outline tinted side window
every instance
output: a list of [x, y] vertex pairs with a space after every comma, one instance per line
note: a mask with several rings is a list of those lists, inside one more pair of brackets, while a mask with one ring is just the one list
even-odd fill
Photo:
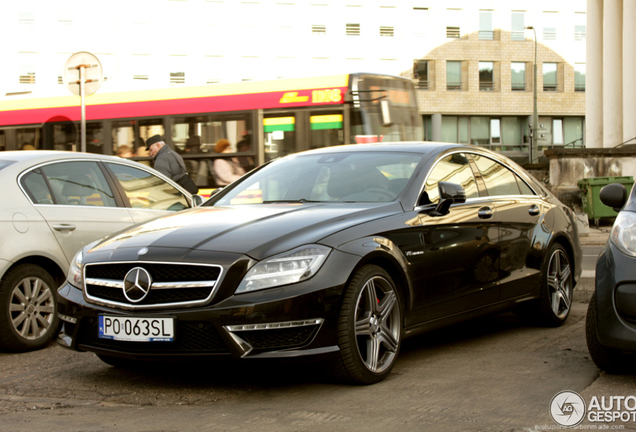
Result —
[[521, 195], [519, 186], [517, 182], [516, 175], [504, 166], [493, 160], [479, 155], [472, 155], [473, 158], [480, 171], [488, 192], [488, 196]]
[[[438, 183], [441, 181], [455, 183], [460, 185], [465, 189], [467, 199], [474, 198], [479, 196], [474, 175], [467, 159], [463, 154], [453, 154], [442, 159], [434, 166], [426, 182], [425, 191], [428, 195], [428, 199], [431, 203], [435, 203], [439, 201]], [[425, 197], [418, 204], [427, 204]]]
[[21, 179], [21, 183], [27, 194], [34, 204], [54, 204], [53, 199], [50, 191], [39, 169], [26, 173]]
[[142, 208], [158, 210], [180, 210], [191, 207], [188, 200], [181, 192], [171, 185], [163, 180], [146, 171], [129, 166], [112, 163], [107, 163], [107, 166], [112, 170], [123, 189], [130, 203], [133, 208]]
[[111, 207], [116, 207], [116, 203], [112, 192], [100, 168], [96, 162], [64, 162], [47, 165], [41, 168], [42, 171], [53, 191], [56, 204], [63, 205], [77, 205]]

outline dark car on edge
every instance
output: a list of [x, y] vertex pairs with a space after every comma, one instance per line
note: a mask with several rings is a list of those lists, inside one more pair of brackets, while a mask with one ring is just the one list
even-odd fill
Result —
[[636, 372], [636, 207], [635, 188], [629, 194], [624, 185], [616, 183], [605, 186], [598, 196], [604, 204], [619, 212], [606, 245], [599, 255], [596, 267], [595, 291], [590, 300], [586, 320], [586, 336], [588, 349], [593, 360], [600, 369], [612, 373]]
[[581, 252], [573, 213], [516, 164], [501, 156], [478, 147], [438, 143], [397, 143], [331, 147], [291, 155], [260, 167], [218, 192], [202, 206], [141, 224], [83, 248], [74, 259], [65, 285], [59, 288], [59, 314], [63, 326], [57, 342], [68, 348], [94, 352], [106, 363], [121, 367], [149, 360], [194, 360], [218, 357], [277, 359], [310, 356], [324, 361], [336, 376], [345, 381], [367, 384], [383, 380], [394, 366], [404, 337], [524, 303], [533, 316], [554, 327], [563, 323], [569, 315], [573, 288], [581, 273]]

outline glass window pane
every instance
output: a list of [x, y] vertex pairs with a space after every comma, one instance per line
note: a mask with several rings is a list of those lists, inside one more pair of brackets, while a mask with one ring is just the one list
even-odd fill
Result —
[[517, 41], [521, 41], [525, 40], [524, 27], [525, 26], [524, 21], [525, 16], [524, 12], [512, 12], [511, 17], [511, 40]]
[[447, 90], [461, 90], [461, 61], [446, 61], [447, 73]]
[[161, 179], [143, 170], [127, 166], [114, 163], [108, 163], [109, 168], [112, 170], [120, 184], [123, 188], [130, 203], [131, 207], [159, 210], [169, 210], [178, 211], [189, 207], [189, 203], [182, 193], [172, 186]]
[[557, 63], [543, 63], [543, 91], [557, 91]]
[[[453, 154], [442, 159], [435, 165], [427, 179], [425, 187], [425, 191], [428, 196], [429, 203], [435, 203], [439, 201], [439, 195], [438, 184], [440, 181], [449, 182], [461, 185], [464, 189], [466, 193], [466, 198], [473, 198], [479, 196], [474, 176], [467, 159], [463, 154]], [[427, 202], [420, 202], [420, 204], [427, 204]]]
[[489, 196], [516, 195], [521, 193], [514, 174], [504, 166], [495, 161], [488, 158], [477, 155], [472, 155], [474, 160], [480, 171], [486, 185]]
[[586, 68], [586, 64], [582, 63], [578, 63], [574, 65], [575, 77], [575, 91], [585, 91], [585, 82]]
[[469, 138], [469, 118], [467, 117], [459, 117], [459, 122], [458, 120], [459, 126], [459, 143], [466, 143], [466, 144], [470, 143]]
[[53, 199], [49, 189], [41, 173], [37, 170], [28, 173], [21, 178], [21, 183], [30, 199], [35, 204], [54, 204]]
[[480, 145], [487, 145], [490, 143], [489, 118], [487, 117], [471, 117], [471, 141], [470, 139], [471, 144]]
[[479, 77], [480, 91], [494, 91], [494, 62], [479, 62]]
[[521, 150], [522, 140], [522, 125], [520, 120], [516, 117], [502, 117], [502, 138], [504, 147], [502, 148], [505, 150]]
[[441, 139], [443, 142], [458, 143], [457, 126], [457, 116], [442, 116], [442, 128]]
[[64, 163], [51, 164], [41, 168], [48, 181], [54, 193], [56, 204], [63, 205], [76, 205], [95, 206], [116, 207], [116, 203], [112, 192], [102, 172], [97, 163], [93, 162], [62, 162]]
[[313, 149], [344, 144], [343, 115], [342, 111], [336, 111], [332, 112], [324, 111], [312, 112], [310, 115], [310, 139], [309, 148]]
[[479, 40], [494, 40], [494, 35], [492, 21], [492, 11], [480, 11], [479, 18]]
[[270, 116], [265, 117], [263, 121], [265, 144], [265, 161], [267, 161], [296, 152], [296, 142], [295, 137], [296, 121], [295, 116], [286, 115], [284, 116]]
[[490, 121], [490, 125], [491, 143], [493, 144], [497, 144], [501, 143], [501, 138], [500, 119], [491, 119]]
[[563, 119], [564, 142], [566, 146], [571, 147], [584, 147], [583, 136], [584, 136], [583, 117], [567, 117]]
[[511, 62], [511, 90], [516, 91], [525, 91], [526, 87], [526, 66], [525, 62]]
[[552, 130], [552, 134], [553, 142], [551, 143], [560, 145], [564, 144], [563, 129], [563, 120], [561, 119], [553, 119]]

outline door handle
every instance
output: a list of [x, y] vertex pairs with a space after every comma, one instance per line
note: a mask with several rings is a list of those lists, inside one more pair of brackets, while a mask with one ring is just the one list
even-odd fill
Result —
[[488, 219], [492, 217], [493, 216], [493, 212], [491, 208], [487, 207], [483, 207], [478, 210], [478, 214], [479, 218], [484, 219]]
[[74, 231], [76, 228], [76, 226], [71, 224], [60, 224], [56, 225], [53, 225], [53, 228], [58, 231]]
[[529, 209], [528, 211], [531, 216], [536, 216], [540, 214], [540, 208], [536, 205], [532, 205]]

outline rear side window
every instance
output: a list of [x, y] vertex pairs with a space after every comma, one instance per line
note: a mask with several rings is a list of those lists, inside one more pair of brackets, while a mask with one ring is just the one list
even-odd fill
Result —
[[53, 198], [47, 185], [39, 169], [25, 174], [20, 180], [22, 186], [31, 200], [35, 204], [54, 204]]
[[478, 167], [486, 186], [489, 197], [490, 196], [523, 195], [534, 195], [531, 189], [514, 173], [506, 167], [499, 163], [491, 159], [478, 155], [472, 155], [473, 159]]
[[458, 153], [445, 157], [436, 163], [427, 179], [425, 189], [425, 194], [420, 200], [419, 205], [439, 202], [439, 195], [438, 184], [440, 181], [453, 183], [461, 185], [464, 189], [466, 193], [466, 198], [475, 198], [479, 196], [474, 175], [467, 158], [462, 154]]

